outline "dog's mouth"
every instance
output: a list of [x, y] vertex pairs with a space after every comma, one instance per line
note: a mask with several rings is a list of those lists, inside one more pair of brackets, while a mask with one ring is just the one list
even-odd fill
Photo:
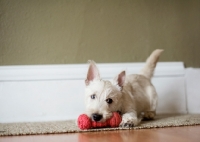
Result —
[[97, 113], [93, 113], [93, 115], [92, 113], [90, 117], [92, 121], [99, 122], [104, 122], [110, 118], [112, 117], [112, 113], [102, 114]]

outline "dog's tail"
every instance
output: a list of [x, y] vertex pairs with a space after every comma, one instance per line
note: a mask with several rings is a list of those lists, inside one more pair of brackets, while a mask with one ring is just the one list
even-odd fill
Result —
[[157, 49], [153, 51], [152, 54], [148, 57], [150, 58], [147, 58], [145, 66], [143, 68], [139, 73], [139, 74], [143, 75], [148, 78], [150, 79], [153, 75], [154, 71], [155, 68], [158, 60], [161, 54], [164, 50], [160, 49]]

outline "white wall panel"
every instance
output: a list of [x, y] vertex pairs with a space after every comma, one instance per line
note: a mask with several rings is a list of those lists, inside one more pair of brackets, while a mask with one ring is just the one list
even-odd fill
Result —
[[[78, 115], [84, 112], [84, 81], [88, 66], [86, 63], [81, 65], [65, 65], [31, 66], [4, 66], [0, 67], [0, 123], [9, 122], [39, 121], [65, 120], [77, 118]], [[154, 78], [153, 79], [153, 83], [156, 87], [159, 96], [158, 113], [187, 113], [185, 81], [185, 70], [182, 62], [170, 63], [159, 63], [156, 69]], [[127, 74], [136, 73], [143, 67], [144, 63], [125, 63], [121, 64], [97, 64], [100, 70], [102, 78], [111, 79], [123, 70], [127, 70]]]

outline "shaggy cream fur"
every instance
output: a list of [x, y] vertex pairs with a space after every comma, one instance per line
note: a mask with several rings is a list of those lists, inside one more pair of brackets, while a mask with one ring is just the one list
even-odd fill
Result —
[[147, 60], [145, 65], [143, 69], [137, 74], [126, 75], [124, 70], [112, 80], [114, 81], [101, 80], [100, 76], [99, 71], [94, 61], [89, 61], [90, 63], [87, 75], [85, 82], [86, 86], [85, 91], [85, 97], [86, 113], [89, 117], [95, 121], [104, 121], [110, 117], [114, 111], [120, 111], [122, 115], [122, 121], [120, 125], [122, 127], [132, 127], [138, 125], [143, 117], [147, 119], [153, 119], [156, 113], [157, 99], [157, 94], [155, 88], [151, 82], [151, 78], [153, 75], [154, 70], [159, 57], [163, 50], [157, 48], [150, 56]]

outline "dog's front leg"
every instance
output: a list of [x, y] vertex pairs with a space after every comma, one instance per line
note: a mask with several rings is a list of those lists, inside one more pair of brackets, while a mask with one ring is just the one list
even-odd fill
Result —
[[120, 123], [120, 127], [127, 127], [125, 128], [133, 127], [139, 124], [140, 121], [139, 121], [137, 117], [137, 113], [135, 112], [126, 112], [128, 113], [124, 113], [122, 116], [122, 122]]

